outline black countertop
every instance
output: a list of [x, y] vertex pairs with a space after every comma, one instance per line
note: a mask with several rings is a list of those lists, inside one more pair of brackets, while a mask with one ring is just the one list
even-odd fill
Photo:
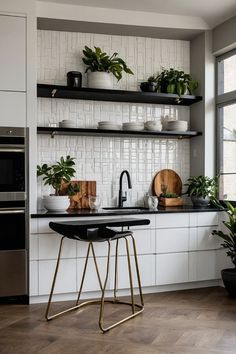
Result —
[[195, 207], [191, 205], [183, 205], [185, 206], [169, 207], [159, 207], [155, 210], [142, 208], [140, 209], [132, 209], [134, 210], [127, 209], [105, 210], [101, 208], [97, 211], [92, 211], [88, 209], [73, 210], [63, 211], [58, 212], [43, 210], [39, 210], [36, 214], [31, 214], [31, 218], [36, 218], [59, 217], [80, 217], [107, 216], [126, 215], [124, 216], [131, 215], [156, 214], [173, 213], [182, 213], [191, 212], [189, 213], [198, 212], [208, 212], [221, 211], [220, 209], [209, 207], [199, 208], [201, 207]]

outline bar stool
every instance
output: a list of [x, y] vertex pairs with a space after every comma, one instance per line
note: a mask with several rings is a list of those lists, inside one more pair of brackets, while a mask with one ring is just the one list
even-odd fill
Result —
[[[123, 225], [128, 226], [133, 224], [128, 220], [134, 220], [133, 223], [135, 225], [139, 219], [125, 219], [128, 221], [114, 219], [113, 224], [104, 219], [103, 222], [96, 220], [92, 220], [89, 222], [57, 222], [59, 223], [51, 222], [49, 224], [50, 228], [62, 236], [60, 243], [58, 255], [55, 270], [45, 316], [47, 321], [51, 320], [66, 313], [80, 308], [87, 305], [94, 304], [100, 304], [99, 321], [99, 326], [102, 332], [106, 332], [130, 319], [135, 317], [143, 312], [144, 306], [140, 276], [135, 241], [134, 236], [130, 230], [123, 230]], [[65, 238], [88, 243], [87, 252], [77, 299], [75, 305], [65, 310], [52, 315], [49, 315], [51, 303], [59, 267], [63, 242]], [[120, 301], [117, 297], [117, 277], [119, 240], [124, 238], [126, 247], [126, 252], [128, 268], [131, 298], [131, 302]], [[87, 266], [90, 253], [91, 251], [94, 262], [96, 271], [101, 291], [101, 298], [98, 300], [93, 300], [85, 301], [80, 303], [80, 298], [86, 273]], [[117, 304], [123, 304], [131, 306], [131, 314], [107, 327], [104, 326], [104, 303], [106, 302]], [[104, 283], [102, 284], [97, 262], [93, 242], [106, 242], [108, 246], [106, 268], [106, 273]], [[114, 296], [112, 300], [105, 299], [105, 294], [108, 278], [110, 263], [110, 258], [111, 242], [116, 241], [115, 252], [115, 265], [114, 288]], [[132, 240], [133, 251], [134, 255], [135, 267], [137, 278], [140, 301], [140, 304], [135, 303], [134, 298], [133, 280], [128, 237]], [[107, 224], [114, 226], [122, 226], [122, 231], [117, 231], [108, 227]], [[146, 219], [142, 219], [143, 224], [148, 224], [150, 221]]]

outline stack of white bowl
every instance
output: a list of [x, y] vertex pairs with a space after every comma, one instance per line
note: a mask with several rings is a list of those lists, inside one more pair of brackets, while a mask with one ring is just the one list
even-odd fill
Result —
[[188, 130], [188, 122], [186, 121], [176, 120], [172, 120], [167, 122], [167, 130], [170, 131], [179, 131], [184, 132]]
[[146, 122], [145, 123], [145, 129], [151, 131], [155, 131], [157, 132], [162, 130], [162, 123], [160, 121], [150, 120]]
[[121, 130], [121, 125], [113, 122], [107, 121], [102, 121], [98, 122], [98, 129], [111, 130]]
[[74, 121], [72, 120], [63, 120], [59, 122], [59, 127], [64, 128], [75, 128], [76, 126]]
[[141, 131], [144, 130], [144, 122], [126, 122], [124, 123], [123, 124], [123, 130], [137, 131]]

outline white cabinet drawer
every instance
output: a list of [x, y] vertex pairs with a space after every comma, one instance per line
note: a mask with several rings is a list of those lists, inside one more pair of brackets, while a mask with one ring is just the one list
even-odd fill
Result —
[[217, 270], [217, 251], [213, 250], [209, 251], [204, 251], [190, 252], [189, 255], [189, 280], [192, 281], [200, 281], [218, 279], [219, 276]]
[[0, 41], [0, 90], [22, 91], [26, 91], [26, 18], [20, 17], [8, 16], [0, 15], [0, 34], [1, 32]]
[[168, 254], [162, 254], [156, 256], [156, 285], [172, 284], [179, 283], [183, 283], [188, 281], [188, 253], [172, 253]]
[[[93, 258], [90, 258], [88, 261], [86, 273], [82, 290], [82, 294], [87, 291], [96, 291], [101, 290], [100, 287], [98, 279], [94, 262]], [[100, 257], [96, 258], [96, 259], [103, 287], [104, 283], [107, 267], [107, 258]], [[85, 259], [81, 258], [82, 259], [77, 259], [77, 291], [79, 291], [79, 289], [82, 277], [85, 261]], [[107, 286], [106, 288], [108, 291], [110, 282], [108, 276]]]
[[188, 248], [192, 251], [197, 250], [205, 250], [216, 249], [220, 248], [220, 246], [221, 240], [216, 236], [212, 236], [212, 231], [216, 228], [212, 227], [200, 227], [196, 228], [190, 228], [190, 243], [189, 241], [190, 248]]
[[157, 229], [156, 232], [156, 252], [158, 253], [162, 253], [181, 252], [188, 251], [189, 241], [189, 229], [187, 228], [179, 228], [177, 229]]
[[[43, 260], [44, 259], [57, 259], [58, 255], [61, 238], [61, 236], [56, 234], [39, 234], [39, 240], [38, 238], [39, 248], [39, 259]], [[65, 238], [63, 242], [62, 250], [61, 254], [61, 258], [75, 258], [76, 256], [76, 241]]]
[[187, 213], [167, 213], [165, 214], [157, 214], [156, 217], [156, 228], [171, 228], [188, 227], [189, 225], [189, 214]]
[[218, 214], [218, 212], [198, 212], [194, 213], [190, 213], [190, 227], [201, 226], [211, 226], [215, 225], [216, 227], [219, 223]]
[[[141, 281], [142, 287], [146, 287], [155, 285], [155, 255], [139, 255], [138, 258], [138, 262], [140, 274]], [[130, 284], [128, 267], [127, 256], [121, 256], [118, 260], [118, 289], [125, 289], [130, 288]], [[131, 258], [132, 276], [133, 282], [133, 286], [138, 287], [134, 257], [132, 255]], [[114, 267], [115, 269], [114, 262], [116, 258], [112, 257], [111, 262], [111, 267], [110, 288], [113, 289], [114, 287]]]
[[25, 127], [26, 125], [26, 94], [22, 92], [6, 92], [0, 91], [0, 108], [1, 126], [10, 126]]
[[[76, 286], [76, 259], [62, 259], [60, 262], [58, 274], [54, 292], [56, 294], [65, 293], [76, 292], [77, 287]], [[48, 261], [40, 260], [39, 263], [39, 295], [46, 295], [50, 293], [54, 273], [56, 264], [56, 260], [46, 260]]]

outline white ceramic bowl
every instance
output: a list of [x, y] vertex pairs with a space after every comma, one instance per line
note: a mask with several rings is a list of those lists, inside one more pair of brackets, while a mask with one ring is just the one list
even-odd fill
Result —
[[147, 121], [145, 124], [145, 129], [151, 131], [160, 131], [162, 130], [162, 126], [161, 122], [155, 121]]
[[167, 130], [176, 131], [187, 131], [188, 129], [188, 122], [186, 121], [180, 121], [175, 120], [171, 121], [168, 121], [167, 124]]
[[142, 122], [126, 122], [128, 123], [123, 123], [123, 130], [127, 130], [140, 131], [144, 130], [144, 123]]
[[67, 210], [70, 204], [70, 201], [68, 196], [43, 196], [43, 203], [45, 208], [50, 211], [63, 211]]

